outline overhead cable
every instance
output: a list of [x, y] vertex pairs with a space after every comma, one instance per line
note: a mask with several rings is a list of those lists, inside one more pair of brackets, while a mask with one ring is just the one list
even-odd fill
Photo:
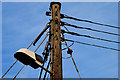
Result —
[[15, 80], [19, 73], [21, 72], [25, 65], [22, 66], [22, 67], [12, 80]]
[[71, 56], [69, 57], [62, 57], [63, 59], [67, 59], [71, 58]]
[[[67, 47], [69, 47], [73, 46], [74, 42], [72, 44]], [[61, 50], [66, 50], [68, 48], [64, 48]]]
[[[51, 60], [51, 58], [50, 58], [48, 63], [47, 68], [48, 70]], [[45, 80], [47, 73], [47, 72], [46, 70], [43, 80]]]
[[96, 45], [83, 42], [71, 40], [69, 39], [65, 39], [66, 41], [78, 43], [86, 45], [88, 45], [101, 48], [113, 50], [118, 51], [120, 51], [119, 49], [111, 48], [103, 46]]
[[74, 20], [86, 22], [99, 25], [106, 26], [108, 27], [120, 29], [120, 27], [118, 27], [110, 25], [100, 23], [88, 20], [85, 20], [72, 17], [69, 16], [64, 14], [61, 14], [61, 18], [73, 19]]
[[69, 32], [62, 30], [60, 30], [64, 33], [67, 33], [72, 35], [81, 36], [89, 38], [95, 39], [103, 41], [111, 42], [116, 43], [120, 43], [120, 42], [110, 40], [99, 38], [93, 37], [88, 35], [84, 35], [73, 32]]
[[48, 35], [48, 31], [45, 37], [41, 43], [39, 45], [34, 52], [36, 52], [38, 49], [42, 44], [44, 42]]
[[9, 71], [16, 63], [18, 60], [16, 60], [12, 65], [5, 73], [1, 78], [2, 79]]
[[84, 29], [88, 30], [93, 31], [104, 33], [114, 35], [120, 36], [120, 34], [113, 33], [104, 31], [102, 31], [90, 28], [82, 27], [71, 24], [70, 24], [66, 22], [61, 21], [61, 25], [65, 25], [70, 26], [75, 28]]
[[[48, 40], [45, 46], [43, 53], [45, 53], [46, 48], [48, 48], [49, 40]], [[41, 80], [42, 72], [43, 72], [43, 68], [42, 68], [40, 72], [39, 80]], [[45, 54], [43, 64], [42, 66], [44, 67], [44, 66], [46, 59], [47, 55], [46, 57], [47, 54]]]
[[[120, 29], [120, 27], [118, 27], [106, 24], [96, 22], [88, 20], [80, 19], [72, 17], [69, 16], [64, 14], [60, 14], [61, 19], [62, 18], [73, 19], [74, 20], [86, 22], [99, 25], [103, 26], [107, 26], [108, 27]], [[47, 17], [48, 16], [51, 16], [51, 12], [46, 12]]]
[[75, 67], [80, 79], [81, 80], [83, 79], [81, 77], [79, 71], [77, 67], [73, 57], [72, 54], [73, 51], [68, 47], [70, 46], [68, 46], [63, 33], [62, 32], [63, 40], [64, 40], [68, 50], [67, 53], [70, 54], [71, 57]]
[[33, 43], [34, 47], [37, 42], [41, 37], [44, 33], [50, 26], [50, 24], [49, 26], [50, 22], [48, 22], [45, 27], [42, 31], [37, 37], [34, 41]]

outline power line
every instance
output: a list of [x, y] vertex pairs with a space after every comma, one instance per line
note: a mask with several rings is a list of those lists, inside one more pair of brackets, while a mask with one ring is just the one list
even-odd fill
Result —
[[110, 25], [100, 23], [88, 20], [85, 20], [72, 17], [69, 16], [64, 14], [61, 14], [61, 18], [66, 18], [75, 20], [80, 21], [91, 23], [99, 25], [106, 26], [108, 27], [120, 29], [120, 27], [118, 27]]
[[88, 45], [101, 48], [113, 50], [118, 51], [120, 51], [119, 49], [117, 49], [106, 47], [97, 45], [86, 43], [78, 41], [71, 40], [69, 39], [65, 39], [66, 41], [78, 43], [86, 45]]
[[[66, 18], [75, 20], [80, 21], [86, 22], [99, 25], [105, 26], [113, 28], [117, 28], [120, 29], [120, 27], [118, 27], [110, 25], [100, 23], [88, 20], [79, 19], [72, 17], [69, 16], [64, 14], [60, 14], [61, 18]], [[51, 12], [46, 12], [47, 17], [48, 16], [51, 16]]]
[[63, 59], [67, 59], [71, 58], [71, 56], [69, 57], [62, 57]]
[[[67, 49], [67, 48], [72, 46], [74, 43], [74, 42], [66, 48], [61, 49], [63, 50]], [[63, 27], [69, 32], [70, 32], [67, 28], [67, 26], [66, 28], [63, 24]], [[65, 36], [63, 35], [62, 35], [63, 37]], [[62, 40], [64, 41], [63, 38]], [[66, 45], [66, 44], [65, 43], [65, 45]]]
[[[48, 70], [51, 60], [51, 58], [50, 58], [48, 63], [47, 68]], [[46, 70], [43, 80], [45, 80], [47, 73], [47, 72]]]
[[61, 25], [65, 25], [70, 26], [75, 28], [84, 29], [85, 29], [98, 32], [109, 34], [114, 35], [120, 36], [119, 34], [107, 32], [106, 31], [102, 31], [90, 28], [82, 27], [81, 27], [74, 25], [70, 24], [66, 22], [61, 21]]
[[45, 37], [41, 43], [39, 45], [34, 52], [36, 52], [43, 42], [44, 42], [48, 35], [48, 31]]
[[[43, 66], [44, 67], [45, 62], [47, 59], [47, 51], [45, 55], [44, 54], [44, 59], [42, 67]], [[45, 46], [43, 53], [45, 53], [45, 50], [48, 48], [49, 40], [48, 40]], [[42, 72], [43, 72], [43, 68], [42, 68], [40, 72], [39, 80], [41, 80]]]
[[25, 66], [24, 64], [23, 66], [15, 76], [12, 80], [15, 80], [18, 75], [22, 70]]
[[41, 37], [44, 33], [50, 26], [51, 25], [47, 25], [51, 23], [50, 22], [48, 22], [45, 27], [42, 31], [37, 37], [34, 41], [33, 43], [34, 47], [37, 42]]
[[[74, 45], [74, 41], [72, 44], [67, 47], [70, 47]], [[66, 50], [68, 48], [64, 48], [61, 50]]]
[[110, 42], [116, 43], [120, 43], [120, 42], [110, 40], [99, 38], [94, 37], [87, 35], [83, 35], [73, 32], [67, 32], [63, 30], [60, 30], [64, 33], [67, 33], [72, 35], [81, 36], [94, 39], [105, 41]]
[[70, 54], [75, 67], [80, 79], [81, 80], [83, 79], [81, 77], [79, 71], [77, 67], [73, 57], [72, 54]]
[[12, 65], [6, 72], [1, 78], [2, 79], [9, 71], [16, 63], [18, 60], [16, 60]]
[[81, 77], [79, 71], [77, 67], [73, 57], [72, 54], [73, 51], [68, 47], [70, 46], [68, 46], [63, 33], [62, 34], [64, 42], [65, 40], [65, 45], [66, 45], [68, 50], [67, 53], [70, 54], [71, 57], [75, 67], [80, 79], [81, 80], [83, 79]]
[[69, 32], [70, 32], [67, 28], [67, 26], [66, 28], [63, 24], [63, 27]]

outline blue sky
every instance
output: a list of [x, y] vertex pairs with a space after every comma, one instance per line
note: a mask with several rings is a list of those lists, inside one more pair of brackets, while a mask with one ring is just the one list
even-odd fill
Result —
[[[49, 11], [49, 7], [50, 3], [48, 2], [13, 2], [15, 3], [9, 2], [11, 3], [4, 2], [2, 5], [2, 73], [6, 73], [5, 72], [15, 60], [14, 55], [15, 52], [21, 48], [26, 48], [42, 30], [51, 17], [46, 16], [44, 12]], [[80, 72], [82, 78], [117, 78], [118, 76], [118, 53], [119, 52], [110, 50], [98, 48], [75, 43], [71, 48], [73, 51], [73, 56]], [[83, 19], [93, 20], [94, 21], [113, 25], [118, 26], [118, 3], [116, 2], [66, 2], [62, 2], [61, 13], [67, 14], [71, 16]], [[72, 39], [78, 41], [95, 44], [106, 46], [118, 49], [118, 44], [106, 42], [104, 41], [95, 40], [87, 38], [68, 35], [66, 33], [65, 37], [69, 39]], [[66, 78], [78, 78], [78, 75], [73, 64], [71, 59], [63, 60], [63, 77]], [[118, 37], [113, 35], [109, 35], [90, 31], [72, 28], [68, 26], [66, 26], [70, 31], [79, 33], [80, 34], [85, 34], [97, 37], [113, 40], [118, 40]], [[102, 30], [115, 33], [119, 33], [117, 29], [109, 28], [104, 26], [100, 26], [87, 23], [64, 19], [64, 20], [61, 21], [65, 21], [75, 25], [87, 27], [95, 29]], [[38, 78], [40, 69], [36, 69], [36, 70], [32, 69], [30, 66], [26, 66], [23, 70], [18, 76], [18, 77], [23, 78]], [[5, 77], [14, 77], [14, 76], [22, 66], [23, 64], [19, 62], [18, 62]], [[45, 45], [45, 41], [44, 44], [39, 48], [40, 49], [36, 52], [41, 55], [42, 52]], [[63, 56], [65, 57], [69, 56], [66, 51], [63, 51]], [[31, 46], [30, 51], [34, 51], [36, 47]], [[42, 40], [45, 35], [39, 40], [38, 44]], [[61, 46], [64, 47], [66, 46]]]

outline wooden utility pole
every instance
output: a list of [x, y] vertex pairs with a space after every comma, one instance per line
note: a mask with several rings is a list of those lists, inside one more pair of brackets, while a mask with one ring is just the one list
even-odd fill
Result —
[[61, 42], [61, 35], [60, 20], [60, 13], [61, 3], [57, 2], [51, 2], [50, 7], [52, 20], [51, 18], [51, 71], [53, 71], [53, 75], [50, 76], [51, 80], [59, 80], [57, 79], [62, 80], [62, 57]]

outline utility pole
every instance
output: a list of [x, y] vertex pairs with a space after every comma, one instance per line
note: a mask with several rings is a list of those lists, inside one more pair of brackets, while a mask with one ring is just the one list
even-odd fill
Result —
[[50, 75], [50, 79], [53, 80], [59, 80], [57, 79], [62, 80], [62, 57], [61, 42], [61, 35], [60, 20], [60, 13], [61, 3], [57, 2], [51, 2], [50, 6], [51, 16], [52, 17], [51, 22], [51, 70], [53, 73], [53, 75]]

